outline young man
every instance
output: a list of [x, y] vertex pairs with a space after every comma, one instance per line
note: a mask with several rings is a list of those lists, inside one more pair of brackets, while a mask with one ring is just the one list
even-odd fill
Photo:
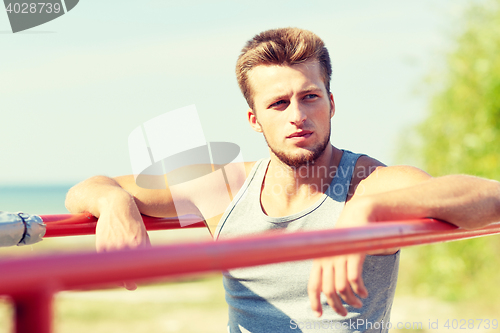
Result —
[[[329, 88], [331, 69], [329, 55], [321, 40], [310, 31], [288, 28], [263, 32], [248, 42], [238, 60], [236, 69], [239, 85], [249, 105], [247, 115], [251, 127], [264, 135], [270, 150], [270, 158], [245, 164], [244, 168], [226, 168], [227, 177], [240, 184], [238, 192], [224, 214], [207, 219], [207, 224], [215, 239], [248, 235], [277, 229], [287, 232], [356, 226], [379, 221], [413, 218], [434, 217], [465, 227], [478, 227], [500, 219], [500, 183], [467, 176], [451, 176], [434, 179], [421, 170], [410, 167], [387, 167], [373, 158], [341, 150], [330, 144], [330, 120], [335, 112], [334, 100]], [[376, 254], [343, 256], [306, 261], [284, 263], [232, 270], [223, 274], [229, 308], [229, 332], [294, 332], [299, 331], [386, 332], [380, 324], [388, 322], [396, 283], [399, 254], [398, 249], [390, 249]], [[84, 181], [70, 190], [65, 204], [72, 213], [87, 211], [99, 218], [96, 233], [97, 250], [102, 251], [149, 245], [149, 241], [140, 214], [155, 216], [175, 216], [175, 210], [170, 190], [145, 190], [137, 186], [133, 176], [110, 178], [99, 176]], [[218, 184], [194, 180], [183, 184], [180, 198], [189, 213], [209, 217], [211, 208], [202, 194], [206, 188], [215, 196], [227, 190]]]

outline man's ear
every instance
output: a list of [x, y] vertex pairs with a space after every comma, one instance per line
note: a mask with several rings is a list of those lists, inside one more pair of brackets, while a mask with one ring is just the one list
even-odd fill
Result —
[[329, 97], [331, 105], [331, 117], [332, 119], [335, 113], [335, 103], [333, 98], [333, 94], [331, 93], [330, 92]]
[[258, 132], [262, 132], [262, 130], [261, 126], [258, 121], [255, 112], [250, 107], [247, 112], [248, 122], [249, 120], [250, 125], [254, 131]]

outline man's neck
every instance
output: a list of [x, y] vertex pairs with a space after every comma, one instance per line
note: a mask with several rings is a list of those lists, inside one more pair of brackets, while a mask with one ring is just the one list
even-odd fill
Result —
[[279, 160], [275, 155], [271, 153], [271, 161], [268, 168], [262, 185], [261, 202], [265, 209], [267, 205], [269, 210], [273, 206], [280, 211], [277, 215], [283, 215], [284, 212], [300, 210], [315, 202], [328, 188], [335, 174], [343, 152], [329, 144], [323, 154], [316, 160], [312, 163], [298, 167], [290, 167]]

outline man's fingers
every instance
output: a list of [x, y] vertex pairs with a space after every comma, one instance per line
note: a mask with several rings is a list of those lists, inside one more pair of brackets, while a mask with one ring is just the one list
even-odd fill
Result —
[[362, 305], [362, 302], [355, 296], [352, 290], [348, 280], [347, 261], [345, 257], [335, 258], [336, 261], [335, 277], [335, 283], [337, 291], [344, 301], [349, 304], [359, 309]]
[[318, 264], [317, 260], [314, 260], [308, 284], [308, 294], [310, 301], [312, 310], [318, 318], [322, 315], [322, 308], [320, 299], [322, 279], [322, 270], [320, 264]]
[[347, 316], [347, 311], [343, 305], [338, 295], [335, 282], [335, 278], [337, 273], [333, 266], [327, 268], [323, 267], [322, 281], [322, 289], [327, 299], [328, 304], [332, 307], [334, 311], [343, 316]]
[[132, 291], [137, 289], [137, 287], [136, 283], [132, 282], [124, 282], [124, 286], [127, 290]]
[[137, 285], [133, 282], [119, 282], [115, 284], [119, 287], [122, 287], [130, 291], [133, 291], [137, 289]]
[[328, 303], [334, 311], [343, 316], [347, 315], [347, 310], [342, 302], [342, 300], [354, 307], [359, 308], [363, 305], [361, 301], [356, 295], [365, 298], [369, 295], [362, 279], [362, 271], [365, 255], [357, 255], [344, 256], [331, 258], [317, 259], [313, 261], [313, 265], [308, 286], [308, 292], [312, 308], [319, 318], [322, 313], [322, 309], [320, 297], [322, 291], [325, 295]]
[[347, 270], [348, 274], [347, 279], [353, 291], [358, 295], [363, 298], [368, 297], [368, 292], [365, 286], [362, 278], [362, 274], [363, 264], [365, 257], [365, 255], [353, 255], [349, 257], [347, 263]]

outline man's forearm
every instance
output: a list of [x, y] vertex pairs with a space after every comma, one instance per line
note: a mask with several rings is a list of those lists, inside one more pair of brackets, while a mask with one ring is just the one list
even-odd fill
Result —
[[103, 176], [95, 176], [84, 181], [72, 187], [67, 194], [65, 204], [69, 212], [76, 213], [88, 212], [97, 217], [99, 217], [103, 207], [109, 206], [112, 203], [124, 205], [130, 205], [134, 203], [133, 197], [123, 189], [121, 187], [116, 181], [111, 178]]
[[373, 221], [381, 221], [416, 218], [431, 217], [443, 220], [464, 228], [472, 229], [482, 227], [490, 223], [500, 221], [500, 182], [464, 175], [453, 175], [436, 178], [432, 178], [417, 185], [408, 188], [367, 196], [365, 203], [369, 207], [370, 215], [369, 219]]

